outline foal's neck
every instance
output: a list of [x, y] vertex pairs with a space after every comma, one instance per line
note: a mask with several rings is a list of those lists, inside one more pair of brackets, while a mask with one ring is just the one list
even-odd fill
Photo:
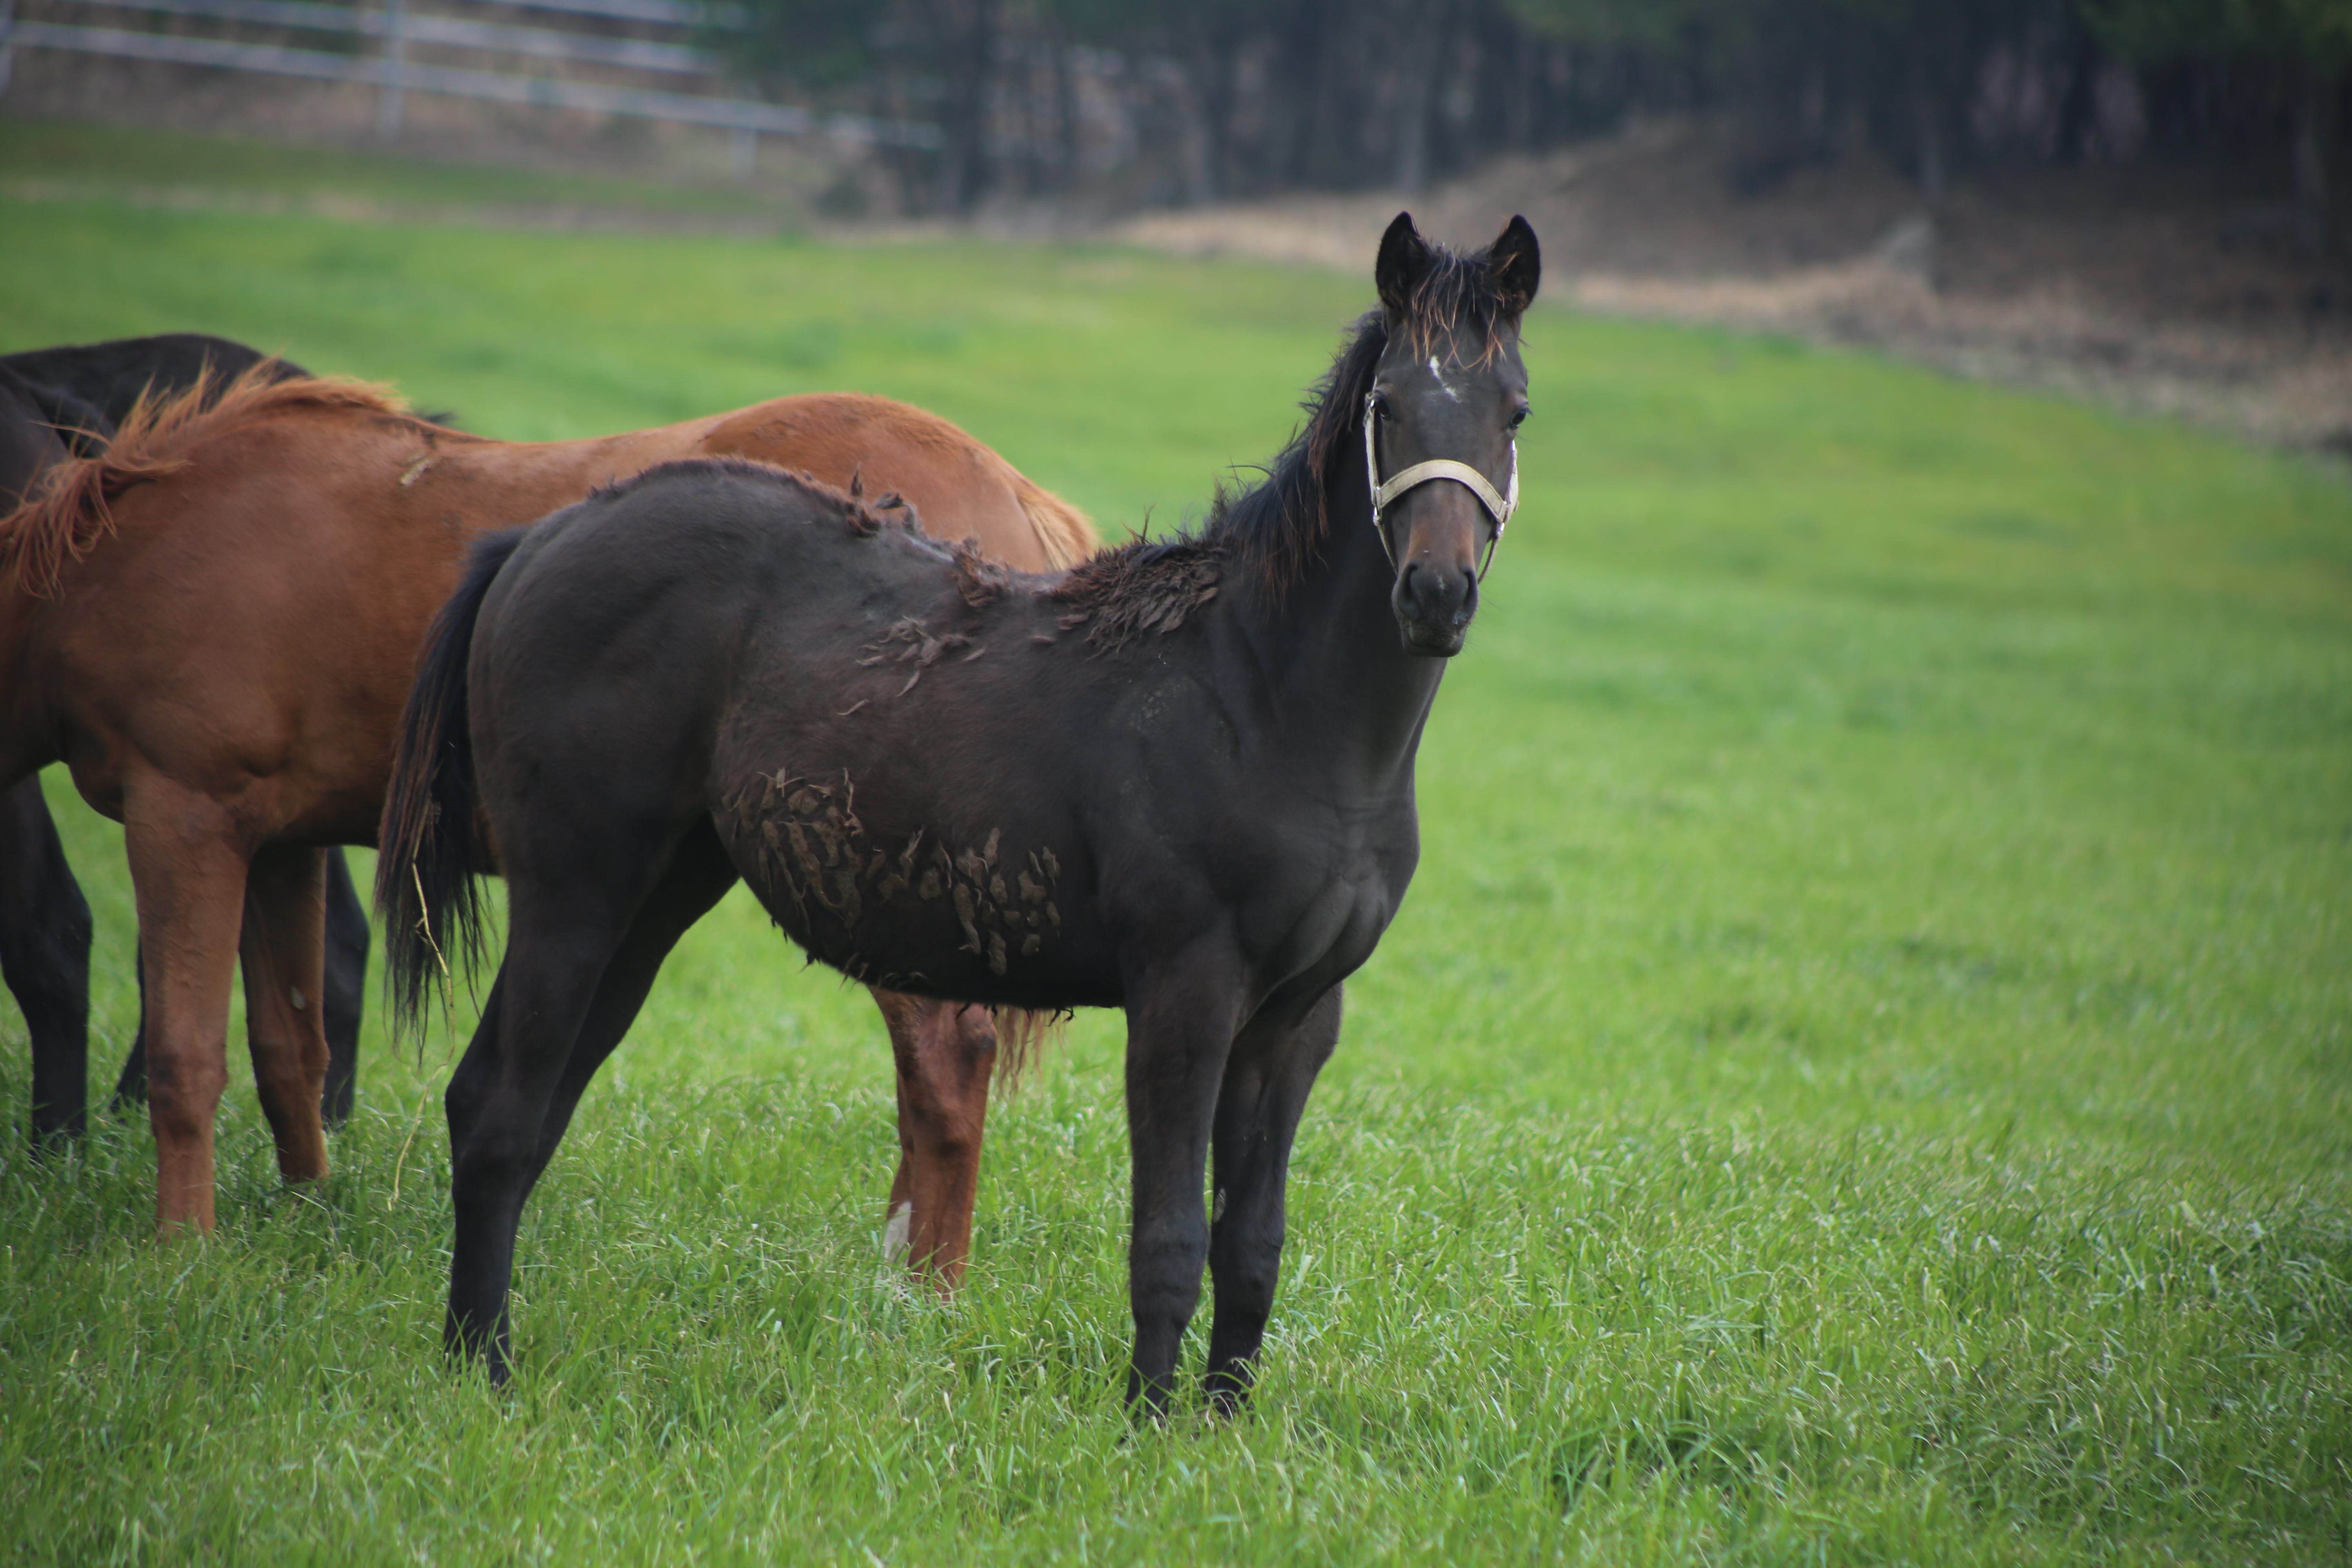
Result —
[[1328, 750], [1333, 765], [1369, 778], [1410, 780], [1414, 752], [1446, 660], [1406, 654], [1391, 599], [1396, 574], [1372, 521], [1370, 489], [1360, 464], [1349, 465], [1342, 457], [1325, 479], [1324, 501], [1328, 526], [1311, 566], [1279, 597], [1259, 591], [1251, 608], [1261, 654], [1287, 740]]

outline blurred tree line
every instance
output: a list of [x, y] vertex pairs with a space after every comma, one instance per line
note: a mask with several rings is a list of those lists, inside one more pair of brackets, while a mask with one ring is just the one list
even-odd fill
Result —
[[893, 155], [906, 205], [965, 211], [990, 196], [1105, 194], [1132, 205], [1206, 201], [1307, 188], [1415, 187], [1501, 152], [1541, 150], [1659, 112], [1707, 114], [1728, 131], [1727, 178], [1743, 190], [1764, 190], [1801, 166], [1865, 147], [1895, 160], [1932, 201], [1960, 161], [1987, 155], [2068, 161], [2179, 155], [2235, 159], [2291, 192], [2299, 243], [2324, 245], [2352, 48], [2352, 0], [748, 0], [749, 26], [728, 42], [745, 70], [781, 92], [940, 123], [942, 153]]

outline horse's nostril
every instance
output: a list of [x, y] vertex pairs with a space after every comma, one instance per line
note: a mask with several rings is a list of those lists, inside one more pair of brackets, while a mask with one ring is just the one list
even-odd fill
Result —
[[1475, 582], [1469, 573], [1430, 569], [1416, 563], [1407, 568], [1403, 588], [1404, 601], [1424, 615], [1433, 616], [1453, 613], [1465, 604], [1475, 591]]

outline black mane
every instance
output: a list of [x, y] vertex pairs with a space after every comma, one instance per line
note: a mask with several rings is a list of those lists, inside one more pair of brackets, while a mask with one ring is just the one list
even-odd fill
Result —
[[1360, 318], [1329, 369], [1301, 405], [1307, 420], [1255, 485], [1235, 491], [1220, 486], [1199, 540], [1233, 557], [1277, 593], [1297, 580], [1310, 564], [1329, 528], [1326, 491], [1331, 461], [1355, 449], [1364, 399], [1392, 331], [1383, 310], [1374, 310]]

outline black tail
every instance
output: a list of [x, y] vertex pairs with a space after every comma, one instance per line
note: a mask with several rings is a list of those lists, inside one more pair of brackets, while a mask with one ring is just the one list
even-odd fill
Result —
[[413, 1029], [429, 990], [479, 964], [484, 950], [481, 898], [476, 875], [491, 869], [479, 847], [468, 709], [467, 669], [474, 626], [488, 588], [528, 530], [515, 529], [481, 536], [469, 552], [460, 584], [433, 623], [403, 718], [380, 833], [374, 902], [386, 925], [387, 981], [396, 1029]]

